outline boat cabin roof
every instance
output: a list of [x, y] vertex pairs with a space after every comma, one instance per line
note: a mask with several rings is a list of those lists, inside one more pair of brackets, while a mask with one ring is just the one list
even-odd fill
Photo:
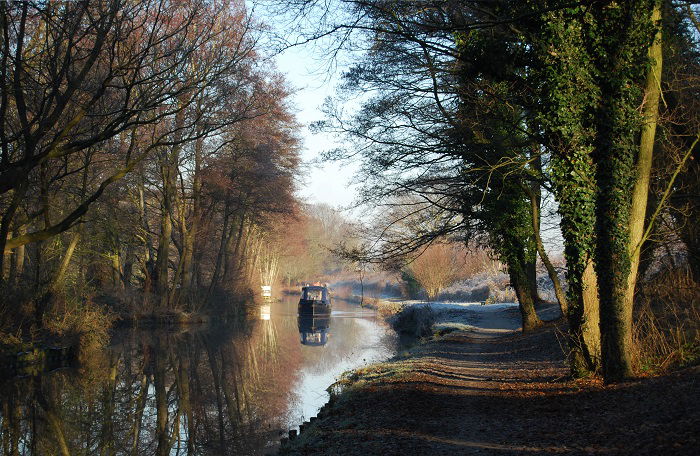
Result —
[[329, 300], [329, 292], [326, 286], [305, 286], [302, 287], [301, 298], [302, 300], [311, 301], [324, 301], [324, 302]]

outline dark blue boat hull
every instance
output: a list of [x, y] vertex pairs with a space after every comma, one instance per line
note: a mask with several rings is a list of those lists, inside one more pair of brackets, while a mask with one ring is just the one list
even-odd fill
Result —
[[329, 315], [331, 312], [331, 306], [330, 302], [319, 301], [313, 300], [307, 300], [301, 299], [298, 306], [298, 314], [301, 315], [313, 316], [322, 315]]

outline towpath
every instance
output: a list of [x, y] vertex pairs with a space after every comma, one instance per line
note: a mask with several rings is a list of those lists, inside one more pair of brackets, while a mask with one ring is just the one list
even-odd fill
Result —
[[607, 387], [596, 381], [569, 381], [562, 348], [562, 328], [553, 323], [531, 334], [520, 334], [517, 309], [501, 309], [467, 315], [472, 328], [467, 331], [454, 332], [423, 344], [391, 361], [365, 368], [351, 376], [335, 403], [325, 409], [320, 417], [289, 445], [282, 448], [279, 454], [328, 455], [350, 455], [569, 454], [618, 454], [641, 455], [698, 454], [700, 430], [698, 409], [700, 394], [700, 367], [691, 368], [666, 376]]

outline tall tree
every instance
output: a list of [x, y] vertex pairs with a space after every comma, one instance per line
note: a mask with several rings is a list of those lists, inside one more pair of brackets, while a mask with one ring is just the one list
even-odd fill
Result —
[[[634, 198], [641, 212], [646, 205], [645, 182], [648, 170], [639, 171], [635, 166], [643, 167], [647, 159], [639, 156], [639, 138], [642, 122], [638, 109], [643, 100], [641, 86], [646, 74], [648, 52], [656, 32], [652, 19], [655, 3], [641, 1], [610, 5], [591, 5], [561, 9], [547, 14], [543, 27], [550, 39], [541, 42], [541, 54], [548, 64], [544, 81], [545, 90], [543, 100], [546, 107], [559, 106], [542, 117], [545, 128], [557, 138], [554, 149], [558, 162], [557, 168], [563, 223], [572, 227], [565, 230], [572, 265], [579, 268], [577, 275], [586, 270], [589, 253], [593, 253], [600, 303], [601, 355], [604, 378], [608, 381], [618, 381], [632, 376], [630, 355], [632, 312], [631, 299], [627, 300], [628, 281], [634, 283], [631, 253], [637, 247], [632, 245], [630, 215], [633, 203], [633, 189], [637, 181], [640, 191]], [[595, 226], [595, 233], [585, 226]], [[572, 166], [580, 171], [568, 171]]]

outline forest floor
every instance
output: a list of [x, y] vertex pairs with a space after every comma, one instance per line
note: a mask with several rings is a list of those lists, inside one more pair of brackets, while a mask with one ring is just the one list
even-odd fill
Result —
[[[469, 328], [432, 338], [387, 362], [369, 366], [348, 375], [338, 384], [339, 391], [311, 425], [307, 425], [300, 435], [280, 449], [280, 454], [309, 455], [354, 455], [557, 454], [697, 455], [700, 447], [700, 365], [653, 378], [644, 378], [618, 385], [605, 385], [598, 380], [570, 380], [563, 352], [563, 322], [549, 322], [540, 330], [527, 334], [520, 333], [518, 307], [484, 306], [446, 311], [467, 316]], [[557, 312], [551, 306], [541, 309], [544, 318]]]

